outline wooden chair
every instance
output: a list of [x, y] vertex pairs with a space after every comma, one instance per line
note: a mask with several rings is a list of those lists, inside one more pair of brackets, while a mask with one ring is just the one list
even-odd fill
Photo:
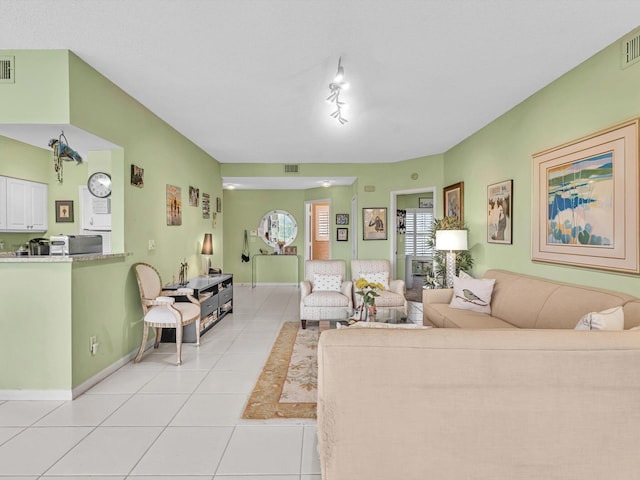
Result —
[[[144, 327], [141, 345], [134, 362], [138, 363], [142, 358], [147, 340], [149, 327], [155, 327], [155, 341], [154, 348], [158, 348], [163, 328], [176, 328], [177, 365], [181, 365], [182, 335], [182, 326], [195, 322], [196, 332], [196, 346], [200, 346], [200, 302], [192, 296], [194, 290], [187, 288], [180, 288], [176, 290], [163, 291], [160, 275], [154, 267], [145, 263], [136, 263], [134, 267], [138, 284], [144, 316]], [[175, 302], [175, 296], [186, 296], [190, 302]]]

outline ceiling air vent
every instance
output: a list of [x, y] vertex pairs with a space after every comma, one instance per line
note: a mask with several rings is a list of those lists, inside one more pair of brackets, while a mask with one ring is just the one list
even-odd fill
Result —
[[636, 30], [622, 39], [621, 44], [621, 67], [624, 69], [640, 61], [640, 30]]
[[285, 164], [284, 167], [284, 172], [290, 174], [295, 174], [299, 173], [299, 165], [297, 164]]
[[0, 56], [0, 83], [14, 83], [15, 79], [14, 62], [14, 56]]

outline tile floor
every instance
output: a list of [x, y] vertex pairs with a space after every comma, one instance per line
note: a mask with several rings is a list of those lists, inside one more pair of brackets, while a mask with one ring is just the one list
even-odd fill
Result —
[[[183, 366], [175, 367], [175, 345], [162, 343], [159, 349], [146, 353], [140, 364], [129, 363], [74, 401], [0, 401], [0, 480], [15, 479], [28, 480], [41, 478], [82, 480], [86, 478], [110, 480], [134, 479], [147, 480], [179, 478], [185, 480], [321, 480], [315, 422], [306, 420], [247, 421], [239, 418], [282, 322], [299, 319], [299, 292], [296, 287], [234, 286], [234, 311], [203, 336], [200, 349], [188, 344], [183, 347]], [[410, 303], [410, 318], [421, 323], [421, 304]]]

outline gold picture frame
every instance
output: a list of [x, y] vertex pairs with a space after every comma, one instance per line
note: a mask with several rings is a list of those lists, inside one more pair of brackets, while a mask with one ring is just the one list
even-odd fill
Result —
[[634, 274], [640, 274], [640, 262], [638, 232], [639, 223], [638, 188], [638, 152], [639, 120], [635, 119], [577, 140], [533, 155], [532, 160], [533, 166], [532, 261], [551, 263]]
[[452, 217], [462, 222], [464, 221], [464, 182], [459, 182], [443, 188], [443, 201], [444, 217]]

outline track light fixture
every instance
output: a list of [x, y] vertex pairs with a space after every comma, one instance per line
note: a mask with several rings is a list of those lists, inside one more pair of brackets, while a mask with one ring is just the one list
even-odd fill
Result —
[[341, 56], [338, 62], [338, 69], [334, 81], [329, 84], [330, 94], [326, 100], [335, 105], [336, 109], [330, 116], [337, 119], [342, 125], [349, 121], [342, 116], [342, 109], [347, 103], [340, 101], [340, 95], [343, 89], [347, 89], [348, 85], [344, 80], [344, 69], [341, 64]]

